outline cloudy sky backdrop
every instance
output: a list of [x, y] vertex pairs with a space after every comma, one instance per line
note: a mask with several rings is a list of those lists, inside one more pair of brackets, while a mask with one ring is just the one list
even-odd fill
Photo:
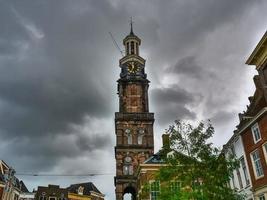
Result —
[[30, 189], [50, 183], [66, 186], [70, 184], [85, 181], [93, 181], [100, 190], [107, 195], [107, 200], [114, 200], [113, 176], [115, 171], [114, 152], [115, 137], [114, 128], [114, 112], [118, 111], [118, 98], [116, 94], [116, 81], [119, 77], [118, 61], [121, 57], [107, 32], [111, 31], [122, 49], [122, 40], [129, 32], [129, 20], [132, 15], [134, 22], [134, 32], [142, 39], [141, 56], [147, 60], [146, 71], [150, 80], [150, 110], [155, 113], [155, 142], [157, 151], [161, 144], [161, 133], [176, 119], [184, 119], [194, 121], [211, 119], [216, 129], [216, 134], [212, 141], [219, 146], [227, 142], [238, 122], [237, 114], [245, 109], [248, 102], [247, 97], [253, 94], [254, 88], [252, 77], [256, 73], [254, 67], [244, 65], [246, 60], [266, 30], [267, 24], [266, 16], [267, 2], [263, 0], [225, 0], [221, 1], [203, 0], [171, 0], [167, 1], [153, 0], [128, 1], [124, 0], [45, 0], [0, 0], [0, 157], [16, 169], [17, 173], [83, 174], [92, 173], [111, 173], [111, 175], [92, 177], [21, 177]]

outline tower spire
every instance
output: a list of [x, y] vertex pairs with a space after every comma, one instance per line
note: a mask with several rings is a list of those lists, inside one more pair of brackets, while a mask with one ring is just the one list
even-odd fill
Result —
[[133, 21], [131, 16], [130, 23], [130, 28], [131, 26], [130, 34], [134, 34], [133, 31]]

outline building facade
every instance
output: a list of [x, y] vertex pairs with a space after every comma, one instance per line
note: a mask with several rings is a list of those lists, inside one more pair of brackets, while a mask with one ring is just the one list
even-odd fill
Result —
[[92, 182], [88, 182], [84, 183], [73, 184], [69, 187], [67, 188], [68, 192], [68, 199], [71, 200], [104, 200], [104, 196], [106, 196], [100, 192]]
[[2, 160], [0, 160], [0, 199], [3, 200], [18, 200], [20, 199], [20, 195], [24, 193], [29, 192], [24, 183], [24, 182], [15, 177], [15, 170], [12, 168]]
[[68, 190], [65, 188], [61, 188], [57, 185], [48, 185], [48, 187], [42, 186], [38, 186], [38, 188], [35, 197], [36, 200], [67, 200], [68, 198]]
[[251, 176], [252, 188], [254, 195], [255, 200], [267, 200], [267, 32], [266, 32], [250, 56], [246, 63], [246, 64], [251, 65], [255, 65], [259, 75], [254, 76], [254, 81], [256, 88], [254, 95], [251, 97], [249, 97], [250, 103], [247, 109], [244, 113], [240, 114], [240, 123], [238, 127], [239, 134], [241, 135], [248, 164], [249, 171]]
[[[137, 199], [140, 200], [146, 200], [157, 199], [158, 196], [160, 191], [160, 182], [156, 179], [156, 175], [160, 168], [164, 166], [165, 165], [159, 153], [158, 153], [154, 155], [153, 155], [144, 162], [145, 163], [140, 164], [138, 169], [136, 173], [137, 173]], [[149, 185], [149, 190], [143, 188], [147, 186], [148, 183]]]
[[240, 163], [239, 167], [234, 170], [231, 179], [229, 183], [231, 188], [238, 191], [239, 193], [247, 195], [246, 196], [245, 200], [253, 200], [252, 186], [251, 182], [250, 173], [248, 167], [246, 155], [245, 153], [242, 139], [238, 131], [235, 131], [233, 135], [227, 143], [223, 148], [224, 154], [225, 152], [226, 157], [230, 157], [233, 156], [237, 159], [238, 159]]
[[141, 40], [133, 33], [132, 24], [130, 33], [123, 41], [125, 48], [125, 56], [119, 60], [119, 65], [121, 69], [120, 78], [118, 81], [119, 111], [115, 113], [115, 121], [116, 143], [115, 149], [116, 169], [116, 175], [114, 180], [115, 186], [116, 200], [122, 200], [125, 193], [131, 193], [133, 200], [136, 200], [137, 190], [137, 178], [135, 174], [137, 167], [152, 155], [154, 150], [153, 130], [154, 114], [149, 112], [148, 93], [149, 81], [145, 72], [145, 61], [139, 54], [139, 47], [141, 44]]

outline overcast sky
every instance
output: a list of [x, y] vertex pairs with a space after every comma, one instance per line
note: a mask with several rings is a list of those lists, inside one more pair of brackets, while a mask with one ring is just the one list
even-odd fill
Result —
[[119, 77], [118, 61], [121, 57], [108, 34], [110, 30], [121, 47], [123, 38], [129, 33], [129, 20], [132, 15], [134, 22], [134, 32], [142, 39], [141, 56], [147, 60], [146, 71], [151, 82], [149, 90], [150, 111], [155, 113], [156, 120], [154, 126], [156, 150], [161, 146], [161, 133], [176, 119], [196, 121], [211, 119], [217, 132], [212, 141], [220, 147], [229, 139], [238, 122], [238, 113], [244, 111], [248, 102], [247, 98], [254, 93], [253, 76], [256, 72], [254, 67], [245, 65], [246, 60], [266, 30], [267, 24], [266, 16], [267, 2], [263, 0], [225, 0], [221, 1], [205, 0], [171, 0], [167, 1], [153, 0], [142, 1], [110, 0], [16, 0], [0, 0], [0, 157], [16, 169], [17, 173], [49, 173], [72, 174], [95, 173], [111, 173], [111, 175], [78, 178], [32, 177], [21, 177], [30, 189], [50, 183], [65, 185], [85, 181], [93, 181], [100, 190], [106, 194], [107, 200], [114, 200], [113, 176], [115, 171], [114, 148], [115, 141], [114, 122], [114, 112], [118, 111], [118, 98], [116, 92], [116, 81]]

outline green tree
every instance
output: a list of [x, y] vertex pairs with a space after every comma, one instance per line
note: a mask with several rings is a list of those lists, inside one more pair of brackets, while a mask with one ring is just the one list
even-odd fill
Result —
[[223, 153], [218, 148], [214, 147], [210, 140], [214, 133], [214, 127], [209, 123], [205, 124], [202, 122], [195, 127], [187, 123], [177, 120], [174, 124], [170, 126], [166, 133], [169, 135], [169, 141], [170, 145], [164, 146], [160, 153], [166, 163], [167, 164], [160, 168], [157, 178], [161, 184], [160, 195], [159, 199], [166, 200], [186, 200], [190, 199], [195, 200], [239, 200], [244, 199], [244, 196], [229, 188], [228, 184], [233, 171], [239, 164], [237, 160], [232, 157], [226, 159]]

